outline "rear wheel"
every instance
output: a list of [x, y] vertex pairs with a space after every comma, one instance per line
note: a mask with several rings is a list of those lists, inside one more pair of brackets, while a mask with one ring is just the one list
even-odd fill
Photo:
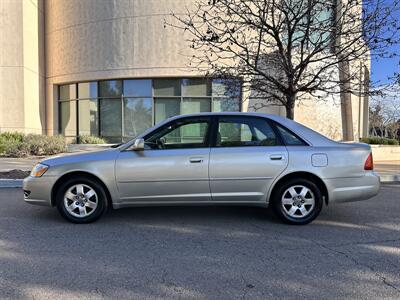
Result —
[[322, 194], [318, 186], [313, 181], [306, 179], [302, 179], [292, 179], [284, 183], [274, 192], [272, 205], [275, 212], [284, 222], [291, 224], [296, 224], [300, 225], [307, 224], [314, 220], [319, 214], [323, 205], [323, 201]]
[[93, 222], [100, 218], [107, 209], [107, 197], [103, 187], [98, 181], [82, 177], [75, 178], [72, 178], [61, 185], [56, 194], [56, 205], [61, 215], [69, 221], [75, 223], [88, 223]]

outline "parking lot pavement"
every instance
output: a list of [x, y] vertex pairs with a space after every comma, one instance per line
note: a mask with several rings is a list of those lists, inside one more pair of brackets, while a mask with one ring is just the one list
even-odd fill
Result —
[[87, 225], [73, 225], [62, 220], [55, 209], [31, 206], [23, 202], [21, 189], [0, 189], [0, 298], [45, 299], [96, 299], [111, 298], [160, 299], [171, 298], [194, 299], [269, 299], [282, 298], [331, 299], [335, 298], [386, 299], [400, 299], [400, 185], [384, 185], [379, 195], [367, 201], [334, 205], [325, 208], [318, 220], [306, 226], [293, 226], [282, 224], [269, 212], [262, 208], [248, 207], [178, 207], [134, 208], [109, 212], [100, 222]]

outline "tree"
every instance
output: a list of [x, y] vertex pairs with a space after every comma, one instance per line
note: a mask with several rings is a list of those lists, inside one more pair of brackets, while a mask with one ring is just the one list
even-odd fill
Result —
[[400, 87], [396, 86], [392, 86], [390, 87], [380, 88], [380, 90], [384, 89], [386, 93], [379, 93], [379, 95], [375, 95], [371, 100], [371, 105], [369, 113], [370, 127], [370, 133], [374, 136], [393, 138], [399, 139], [398, 133], [400, 129], [400, 98], [397, 91], [400, 89]]
[[[190, 67], [200, 71], [211, 77], [242, 78], [243, 86], [251, 91], [251, 97], [263, 99], [262, 105], [277, 104], [285, 107], [287, 117], [293, 119], [295, 102], [301, 100], [304, 93], [320, 99], [326, 99], [332, 94], [350, 95], [350, 93], [369, 93], [367, 88], [360, 89], [360, 80], [365, 77], [364, 69], [372, 55], [387, 57], [395, 54], [389, 52], [389, 46], [399, 42], [400, 21], [393, 17], [393, 13], [399, 9], [399, 0], [213, 0], [198, 0], [194, 9], [188, 9], [184, 14], [172, 14], [174, 20], [166, 25], [182, 29], [189, 34], [189, 42], [194, 51], [190, 61]], [[349, 102], [348, 97], [341, 98]]]

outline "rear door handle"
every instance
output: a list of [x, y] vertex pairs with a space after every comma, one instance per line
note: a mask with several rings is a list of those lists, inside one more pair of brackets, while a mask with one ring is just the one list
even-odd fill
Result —
[[282, 160], [283, 159], [283, 155], [270, 155], [270, 159], [273, 160]]
[[194, 157], [189, 159], [190, 163], [201, 163], [203, 162], [203, 158], [198, 157]]

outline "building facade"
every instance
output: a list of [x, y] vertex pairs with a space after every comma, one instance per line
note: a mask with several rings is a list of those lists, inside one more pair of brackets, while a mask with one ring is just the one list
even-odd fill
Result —
[[[245, 101], [240, 89], [234, 90], [225, 88], [231, 83], [221, 80], [204, 80], [201, 75], [187, 69], [188, 57], [193, 54], [185, 41], [185, 33], [170, 27], [165, 28], [164, 24], [171, 12], [179, 13], [190, 7], [197, 0], [2, 0], [0, 4], [1, 23], [0, 28], [0, 131], [20, 131], [28, 133], [61, 134], [72, 139], [80, 135], [100, 135], [110, 142], [117, 142], [131, 138], [147, 128], [168, 117], [178, 114], [208, 111], [251, 111], [254, 106], [251, 99]], [[350, 95], [350, 105], [344, 110], [341, 97], [327, 102], [319, 102], [314, 99], [305, 99], [295, 108], [295, 120], [335, 139], [343, 139], [349, 130], [353, 133], [352, 140], [367, 134], [368, 98]], [[285, 114], [281, 107], [268, 107], [260, 111], [279, 114]]]

